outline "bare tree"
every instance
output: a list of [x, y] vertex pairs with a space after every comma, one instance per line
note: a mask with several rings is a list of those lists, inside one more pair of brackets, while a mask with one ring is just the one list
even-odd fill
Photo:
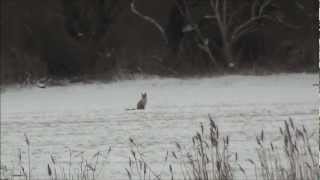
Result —
[[[223, 57], [223, 63], [232, 68], [237, 64], [235, 56], [234, 47], [243, 36], [258, 30], [260, 27], [259, 22], [266, 20], [284, 25], [290, 28], [296, 28], [295, 26], [285, 23], [281, 17], [273, 14], [268, 10], [272, 5], [272, 0], [252, 0], [243, 2], [241, 7], [237, 8], [233, 7], [230, 0], [207, 0], [201, 1], [206, 3], [209, 7], [208, 15], [204, 16], [203, 18], [207, 19], [214, 23], [219, 30], [222, 44], [220, 49], [214, 49], [211, 47], [220, 47], [213, 41], [209, 41], [209, 38], [205, 36], [201, 29], [193, 18], [192, 6], [190, 8], [190, 0], [175, 0], [175, 2], [180, 14], [184, 17], [188, 24], [183, 28], [182, 32], [194, 32], [197, 40], [197, 46], [207, 54], [210, 60], [210, 61], [217, 70], [221, 70], [221, 65], [217, 59], [217, 53], [212, 50], [219, 50]], [[132, 12], [141, 18], [155, 26], [161, 34], [165, 42], [168, 43], [168, 39], [164, 28], [154, 19], [148, 16], [144, 15], [135, 8], [135, 0], [132, 0], [130, 5]], [[248, 14], [250, 15], [243, 15]]]
[[232, 67], [234, 66], [233, 45], [244, 35], [254, 31], [259, 27], [254, 23], [263, 18], [268, 19], [273, 19], [273, 17], [267, 14], [265, 10], [270, 4], [272, 0], [261, 0], [263, 1], [255, 0], [251, 5], [251, 16], [247, 19], [240, 23], [233, 26], [234, 22], [234, 17], [243, 9], [234, 10], [234, 12], [228, 12], [228, 0], [210, 0], [210, 4], [213, 11], [213, 18], [216, 22], [221, 34], [222, 40], [222, 48], [226, 59], [225, 59], [229, 66]]
[[[279, 23], [287, 27], [292, 28], [299, 28], [295, 26], [288, 23], [284, 22], [282, 18], [274, 15], [266, 9], [271, 6], [272, 0], [254, 0], [249, 3], [244, 2], [243, 6], [236, 9], [232, 9], [230, 5], [231, 1], [227, 0], [208, 0], [211, 8], [210, 14], [205, 16], [204, 18], [212, 20], [216, 25], [219, 29], [222, 42], [222, 46], [221, 48], [225, 63], [230, 67], [234, 67], [236, 63], [234, 56], [234, 46], [239, 40], [243, 36], [259, 29], [259, 21], [266, 20], [273, 22]], [[183, 0], [183, 6], [181, 8], [181, 3], [177, 3], [181, 9], [184, 7], [185, 11], [181, 11], [190, 24], [188, 30], [194, 31], [202, 43], [198, 44], [200, 48], [206, 52], [209, 56], [212, 62], [217, 66], [219, 66], [217, 62], [208, 45], [209, 43], [209, 40], [204, 37], [200, 29], [192, 20], [192, 15], [190, 9], [187, 4], [185, 0]], [[249, 12], [250, 15], [246, 18], [239, 19], [237, 16], [241, 15], [245, 12]], [[214, 44], [216, 42], [210, 42], [210, 43]]]

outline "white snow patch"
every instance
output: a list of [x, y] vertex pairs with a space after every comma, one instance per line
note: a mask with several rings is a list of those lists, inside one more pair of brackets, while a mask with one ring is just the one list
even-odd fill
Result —
[[[210, 113], [220, 127], [224, 135], [229, 135], [233, 150], [238, 152], [242, 160], [252, 156], [255, 152], [255, 137], [263, 128], [268, 139], [277, 139], [278, 127], [283, 125], [283, 121], [292, 117], [297, 125], [303, 124], [311, 131], [317, 132], [318, 91], [312, 84], [318, 82], [317, 74], [280, 74], [282, 75], [259, 76], [227, 76], [210, 78], [192, 79], [157, 78], [144, 80], [124, 81], [110, 83], [78, 84], [73, 84], [66, 86], [42, 88], [33, 87], [29, 88], [16, 88], [8, 87], [1, 95], [1, 163], [14, 164], [17, 160], [17, 152], [20, 147], [25, 154], [26, 148], [24, 142], [23, 134], [26, 133], [30, 136], [32, 148], [33, 176], [46, 177], [46, 165], [49, 161], [49, 154], [55, 154], [61, 163], [68, 160], [68, 147], [78, 153], [84, 150], [89, 158], [98, 150], [105, 150], [110, 144], [113, 149], [101, 179], [120, 179], [127, 178], [124, 169], [127, 165], [129, 151], [128, 146], [128, 138], [132, 137], [144, 146], [149, 163], [157, 170], [161, 169], [166, 151], [175, 149], [174, 142], [177, 141], [187, 146], [191, 141], [191, 137], [199, 127], [200, 122], [207, 123], [207, 115]], [[146, 111], [125, 111], [125, 109], [135, 107], [141, 92], [148, 92], [148, 102]]]

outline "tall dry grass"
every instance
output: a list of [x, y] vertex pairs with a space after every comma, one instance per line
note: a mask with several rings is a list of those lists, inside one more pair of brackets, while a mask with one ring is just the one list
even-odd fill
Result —
[[[205, 180], [230, 180], [234, 179], [234, 173], [232, 165], [237, 162], [237, 153], [232, 153], [229, 148], [230, 148], [230, 143], [229, 136], [222, 136], [217, 125], [209, 115], [209, 127], [205, 128], [202, 122], [200, 125], [200, 129], [192, 138], [192, 143], [191, 148], [183, 148], [183, 146], [176, 142], [176, 151], [172, 152], [172, 156], [178, 161], [179, 167], [182, 174], [182, 179]], [[172, 175], [170, 179], [175, 179]]]
[[[108, 158], [111, 151], [111, 147], [103, 151], [99, 151], [94, 154], [91, 158], [87, 158], [83, 155], [84, 151], [76, 154], [69, 147], [68, 154], [68, 161], [59, 161], [55, 156], [51, 154], [46, 168], [47, 170], [47, 177], [36, 177], [32, 176], [31, 146], [31, 142], [29, 137], [25, 133], [24, 135], [25, 139], [24, 140], [27, 146], [27, 152], [26, 162], [24, 161], [21, 149], [19, 149], [18, 158], [17, 164], [9, 168], [8, 166], [1, 164], [0, 173], [0, 180], [23, 180], [44, 179], [42, 178], [53, 180], [94, 180], [99, 179], [101, 174], [105, 169], [106, 163]], [[80, 161], [78, 160], [80, 157]]]
[[[214, 120], [209, 116], [209, 124], [206, 128], [201, 122], [200, 129], [192, 138], [191, 145], [184, 146], [176, 142], [176, 150], [166, 154], [164, 163], [167, 163], [168, 156], [174, 159], [175, 163], [168, 164], [168, 173], [171, 180], [177, 179], [190, 180], [232, 180], [236, 179], [277, 180], [314, 180], [320, 177], [320, 173], [318, 165], [317, 150], [311, 145], [310, 140], [315, 136], [314, 132], [310, 135], [304, 126], [300, 127], [295, 126], [291, 118], [287, 121], [284, 121], [284, 127], [279, 128], [280, 141], [275, 144], [271, 141], [268, 141], [263, 129], [256, 137], [257, 146], [251, 148], [256, 148], [257, 159], [246, 159], [253, 167], [255, 173], [249, 172], [242, 166], [238, 160], [238, 153], [230, 150], [231, 141], [229, 136], [223, 136]], [[168, 179], [168, 176], [164, 176], [164, 172], [154, 172], [149, 164], [146, 162], [143, 154], [133, 139], [130, 139], [131, 149], [131, 156], [129, 156], [129, 169], [126, 168], [129, 180], [136, 179], [140, 180], [163, 179]]]
[[[64, 166], [60, 164], [62, 163], [57, 163], [56, 158], [52, 155], [50, 155], [50, 160], [47, 165], [47, 173], [51, 180], [95, 180], [102, 177], [100, 177], [100, 176], [106, 165], [107, 160], [111, 151], [111, 147], [104, 151], [99, 151], [94, 154], [93, 154], [91, 158], [85, 158], [82, 152], [75, 154], [73, 154], [73, 150], [69, 149], [69, 160]], [[80, 156], [80, 161], [79, 161], [72, 158], [76, 158], [78, 159]]]
[[[184, 145], [176, 142], [174, 151], [167, 151], [163, 163], [165, 168], [159, 171], [153, 169], [143, 153], [143, 147], [137, 143], [131, 138], [129, 139], [130, 151], [128, 161], [128, 166], [125, 171], [129, 180], [164, 180], [168, 179], [175, 180], [229, 180], [240, 179], [273, 180], [314, 180], [320, 177], [318, 153], [315, 147], [311, 142], [317, 133], [309, 133], [304, 126], [299, 127], [294, 124], [292, 118], [284, 122], [284, 126], [279, 128], [280, 141], [274, 142], [270, 141], [263, 130], [256, 137], [256, 146], [251, 148], [256, 148], [257, 159], [246, 159], [253, 166], [254, 172], [250, 172], [242, 166], [238, 160], [238, 153], [229, 148], [232, 142], [228, 136], [224, 136], [220, 133], [220, 129], [209, 114], [209, 121], [208, 126], [204, 126], [201, 122], [200, 128], [191, 139], [190, 144]], [[111, 152], [111, 147], [103, 151], [96, 152], [91, 158], [84, 158], [83, 153], [73, 154], [73, 150], [69, 150], [69, 159], [67, 163], [58, 163], [56, 158], [51, 154], [46, 168], [49, 180], [92, 180], [101, 179], [101, 172], [107, 171], [105, 163]], [[23, 160], [21, 150], [19, 150], [18, 157], [18, 164], [13, 168], [0, 164], [1, 180], [11, 180], [19, 178], [25, 180], [40, 179], [32, 175], [31, 169], [32, 163], [30, 138], [25, 134], [25, 141], [27, 152], [26, 162]], [[73, 159], [81, 157], [79, 162]]]
[[259, 172], [259, 178], [255, 179], [272, 180], [314, 180], [320, 177], [319, 166], [318, 161], [317, 150], [311, 145], [310, 140], [315, 134], [310, 134], [304, 126], [300, 127], [295, 126], [291, 118], [287, 121], [284, 121], [284, 127], [279, 128], [281, 136], [281, 143], [277, 145], [270, 143], [266, 142], [263, 131], [256, 138], [258, 146], [257, 150], [258, 160], [257, 162], [251, 161], [252, 163]]

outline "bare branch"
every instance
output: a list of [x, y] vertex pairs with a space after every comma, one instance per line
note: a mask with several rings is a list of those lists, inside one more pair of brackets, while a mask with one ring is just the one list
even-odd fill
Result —
[[250, 26], [240, 31], [237, 35], [232, 37], [232, 43], [236, 42], [236, 41], [244, 35], [254, 32], [258, 30], [258, 28], [254, 26]]
[[276, 23], [278, 23], [288, 28], [293, 29], [299, 29], [302, 27], [300, 26], [294, 25], [289, 23], [282, 20], [282, 18], [278, 17], [266, 16], [265, 14], [264, 18]]
[[238, 27], [234, 32], [233, 30], [232, 37], [232, 41], [234, 42], [240, 38], [241, 36], [246, 34], [250, 32], [252, 32], [252, 28], [254, 28], [256, 30], [257, 27], [253, 27], [251, 28], [250, 26], [257, 21], [263, 19], [268, 20], [275, 23], [279, 23], [283, 25], [288, 28], [295, 29], [301, 28], [299, 27], [285, 22], [280, 19], [276, 19], [273, 17], [269, 15], [262, 15], [264, 16], [260, 16], [254, 17], [250, 19], [244, 23], [239, 26]]
[[217, 62], [210, 49], [208, 45], [209, 44], [203, 43], [205, 44], [200, 44], [199, 42], [198, 47], [208, 54], [208, 55], [210, 59], [214, 64], [217, 68], [220, 68], [218, 63]]
[[[225, 28], [226, 23], [224, 23], [224, 19], [223, 19], [224, 17], [221, 17], [221, 12], [220, 12], [219, 8], [220, 4], [220, 0], [210, 0], [210, 4], [213, 10], [214, 10], [215, 18], [217, 20], [218, 24], [219, 27], [223, 34], [224, 33], [226, 26]], [[222, 14], [222, 16], [224, 16], [224, 14]]]
[[[192, 29], [196, 34], [200, 41], [200, 43], [198, 43], [198, 47], [206, 53], [208, 54], [209, 58], [211, 61], [215, 66], [219, 70], [220, 67], [218, 63], [212, 53], [209, 47], [209, 43], [208, 39], [204, 38], [204, 37], [199, 27], [199, 26], [194, 25], [191, 15], [190, 10], [185, 0], [183, 0], [184, 4], [183, 3], [184, 7], [181, 7], [179, 3], [176, 3], [181, 12], [183, 8], [185, 11], [184, 16], [191, 25], [192, 27]], [[213, 18], [215, 16], [209, 16], [209, 18]], [[212, 1], [214, 0], [210, 0]], [[181, 14], [183, 14], [182, 12]]]
[[257, 10], [258, 0], [256, 0], [252, 3], [251, 10], [251, 17], [255, 17], [257, 12], [256, 13]]
[[133, 0], [132, 0], [130, 5], [131, 9], [132, 12], [138, 16], [152, 24], [160, 31], [163, 38], [166, 44], [168, 43], [168, 39], [165, 32], [164, 28], [155, 20], [152, 18], [148, 16], [146, 16], [141, 13], [135, 8], [135, 3], [134, 5], [135, 1]]
[[262, 19], [264, 17], [260, 16], [255, 16], [257, 17], [253, 17], [248, 20], [245, 22], [241, 24], [236, 28], [234, 30], [232, 33], [232, 37], [231, 38], [233, 42], [237, 40], [240, 36], [240, 34], [244, 34], [240, 32], [243, 32], [244, 29], [249, 27], [252, 24], [258, 20]]
[[215, 11], [214, 12], [216, 19], [220, 18], [219, 15], [220, 17], [219, 10], [219, 0], [210, 0], [210, 4], [211, 8]]
[[176, 7], [177, 7], [181, 15], [182, 16], [186, 16], [184, 11], [183, 10], [181, 6], [177, 1], [178, 0], [175, 0]]
[[226, 24], [227, 22], [227, 0], [223, 0], [223, 16], [222, 14], [223, 18], [223, 23]]
[[265, 16], [255, 16], [257, 17], [253, 17], [247, 21], [240, 25], [233, 31], [232, 36], [231, 38], [233, 42], [234, 42], [239, 39], [242, 35], [246, 34], [246, 29], [250, 29], [249, 26], [250, 26], [258, 20], [265, 18], [268, 18]]
[[248, 4], [245, 4], [243, 5], [236, 10], [233, 11], [229, 18], [227, 22], [227, 25], [228, 27], [232, 25], [234, 18], [235, 17], [240, 13], [241, 13], [244, 8], [248, 6]]
[[262, 4], [259, 9], [259, 14], [257, 15], [261, 16], [264, 12], [264, 9], [270, 4], [272, 0], [265, 0]]
[[[238, 28], [235, 28], [232, 34], [232, 41], [236, 41], [241, 36], [248, 33], [248, 32], [252, 32], [249, 26], [250, 26], [257, 21], [263, 19], [269, 20], [273, 22], [279, 23], [289, 28], [296, 29], [300, 28], [298, 27], [285, 22], [280, 18], [276, 18], [269, 15], [264, 14], [265, 12], [265, 8], [269, 6], [270, 5], [272, 0], [267, 0], [263, 1], [259, 8], [258, 5], [258, 0], [257, 0], [252, 4], [251, 9], [251, 18], [237, 27]], [[258, 14], [256, 14], [257, 8], [259, 9]]]
[[[220, 4], [220, 0], [216, 0], [215, 5], [215, 10], [216, 14], [219, 14], [220, 16], [219, 8]], [[212, 2], [213, 2], [213, 1], [212, 0]]]

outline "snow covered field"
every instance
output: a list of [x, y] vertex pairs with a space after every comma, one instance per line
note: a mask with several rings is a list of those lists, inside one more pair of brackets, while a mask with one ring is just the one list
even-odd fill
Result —
[[[200, 122], [208, 123], [208, 113], [212, 116], [220, 128], [223, 135], [230, 135], [231, 150], [237, 152], [244, 168], [250, 168], [248, 162], [243, 161], [247, 158], [255, 159], [256, 136], [263, 129], [267, 139], [276, 141], [279, 134], [279, 126], [283, 126], [283, 121], [291, 117], [297, 125], [305, 125], [309, 132], [317, 132], [319, 127], [317, 122], [318, 106], [319, 101], [317, 88], [312, 85], [318, 81], [317, 74], [281, 74], [266, 76], [229, 76], [195, 79], [149, 79], [108, 83], [74, 84], [66, 86], [42, 88], [32, 87], [22, 88], [8, 87], [1, 95], [1, 165], [16, 166], [19, 148], [23, 153], [24, 159], [26, 159], [26, 146], [24, 140], [24, 132], [28, 135], [31, 141], [32, 161], [32, 175], [41, 179], [47, 176], [47, 164], [50, 160], [50, 154], [54, 155], [59, 163], [66, 163], [69, 158], [69, 149], [73, 150], [72, 154], [76, 155], [83, 151], [86, 157], [91, 157], [95, 152], [105, 150], [111, 145], [112, 150], [102, 175], [100, 175], [101, 179], [126, 179], [127, 175], [123, 168], [128, 167], [129, 143], [128, 138], [131, 137], [143, 145], [147, 162], [158, 172], [163, 168], [163, 160], [167, 150], [171, 151], [176, 149], [174, 142], [187, 146], [191, 144], [191, 138], [199, 127]], [[135, 107], [141, 92], [148, 92], [148, 102], [146, 111], [128, 111], [124, 109]], [[317, 142], [318, 135], [311, 137]]]

